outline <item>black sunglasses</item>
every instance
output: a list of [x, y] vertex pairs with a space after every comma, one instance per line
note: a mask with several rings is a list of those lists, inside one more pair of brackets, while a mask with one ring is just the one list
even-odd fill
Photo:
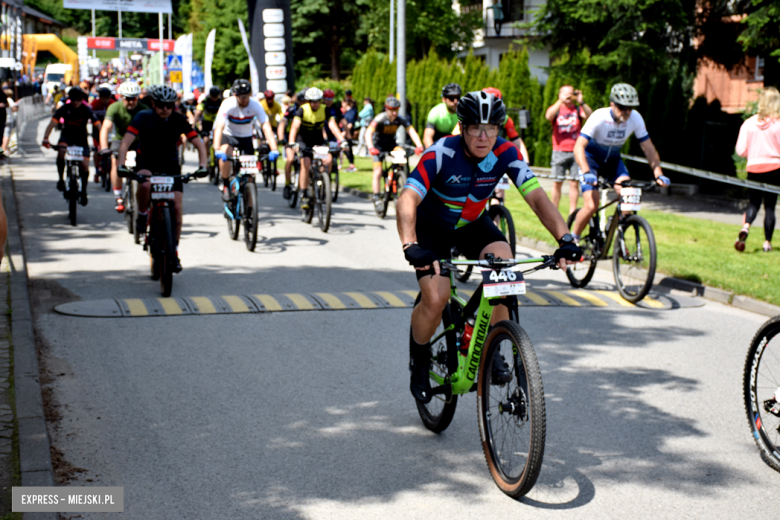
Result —
[[161, 109], [173, 109], [175, 105], [174, 103], [158, 103], [160, 102], [156, 103], [156, 106]]
[[458, 96], [445, 96], [445, 98], [451, 101], [459, 101], [460, 97]]

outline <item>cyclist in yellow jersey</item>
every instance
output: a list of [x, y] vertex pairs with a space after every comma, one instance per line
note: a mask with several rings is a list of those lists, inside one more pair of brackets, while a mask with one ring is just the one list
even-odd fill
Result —
[[[309, 201], [307, 192], [309, 181], [309, 172], [313, 155], [312, 147], [325, 144], [324, 127], [326, 123], [338, 140], [339, 144], [345, 139], [334, 118], [326, 115], [325, 107], [322, 103], [323, 93], [319, 88], [313, 87], [306, 91], [305, 98], [308, 103], [298, 108], [294, 118], [290, 132], [290, 142], [295, 143], [300, 147], [302, 154], [300, 177], [299, 181], [301, 193], [301, 209], [308, 209]], [[328, 155], [322, 161], [330, 170], [332, 156]]]
[[266, 90], [263, 94], [263, 99], [259, 99], [260, 103], [267, 115], [271, 124], [272, 128], [276, 131], [279, 120], [283, 117], [283, 111], [281, 105], [274, 100], [275, 93], [270, 90]]
[[220, 88], [216, 86], [212, 86], [209, 90], [209, 94], [201, 100], [196, 107], [194, 115], [194, 119], [196, 124], [202, 115], [201, 130], [201, 135], [208, 151], [210, 144], [209, 134], [213, 128], [219, 109], [223, 100]]

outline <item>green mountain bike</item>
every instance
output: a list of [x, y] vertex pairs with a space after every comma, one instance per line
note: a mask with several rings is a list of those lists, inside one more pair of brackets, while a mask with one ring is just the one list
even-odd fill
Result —
[[[533, 488], [541, 469], [545, 447], [546, 415], [541, 373], [531, 340], [519, 324], [517, 295], [526, 293], [523, 274], [546, 268], [557, 269], [553, 255], [537, 258], [504, 260], [488, 255], [483, 261], [440, 260], [443, 272], [449, 272], [451, 283], [451, 297], [442, 314], [442, 322], [431, 340], [431, 367], [430, 375], [433, 399], [427, 404], [417, 401], [417, 408], [425, 427], [436, 433], [444, 431], [452, 421], [459, 396], [476, 390], [479, 428], [485, 458], [493, 480], [505, 494], [515, 498], [525, 495]], [[467, 302], [458, 295], [453, 279], [458, 266], [481, 266], [483, 281]], [[490, 325], [494, 306], [501, 303], [509, 308], [510, 319]], [[511, 373], [511, 377], [497, 377], [493, 369], [494, 363], [503, 363]], [[513, 271], [510, 267], [531, 263], [541, 264], [525, 272]]]

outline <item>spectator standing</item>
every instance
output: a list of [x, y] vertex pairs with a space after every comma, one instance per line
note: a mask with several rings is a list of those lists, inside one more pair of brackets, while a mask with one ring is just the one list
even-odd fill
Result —
[[[736, 153], [747, 158], [747, 166], [748, 180], [780, 187], [780, 93], [775, 87], [769, 87], [760, 94], [758, 105], [758, 113], [745, 121], [741, 126], [736, 146]], [[734, 246], [740, 252], [744, 250], [750, 227], [754, 221], [763, 200], [765, 213], [764, 220], [764, 230], [765, 240], [762, 251], [769, 253], [772, 249], [771, 242], [776, 220], [775, 215], [775, 208], [778, 196], [777, 194], [749, 188], [749, 205], [743, 217], [743, 227]]]
[[7, 97], [7, 104], [10, 111], [7, 115], [7, 119], [1, 145], [3, 151], [6, 155], [10, 154], [8, 146], [9, 146], [11, 136], [15, 125], [16, 113], [18, 111], [18, 107], [13, 99], [13, 91], [9, 88], [3, 90]]
[[359, 140], [359, 146], [356, 154], [363, 157], [368, 157], [368, 153], [369, 147], [365, 141], [365, 132], [374, 117], [373, 99], [365, 97], [363, 101], [364, 105], [358, 115], [360, 123]]
[[545, 116], [547, 120], [551, 122], [553, 127], [551, 172], [554, 183], [550, 199], [557, 209], [560, 201], [563, 181], [569, 180], [570, 215], [576, 210], [579, 193], [579, 184], [576, 164], [573, 150], [583, 124], [593, 111], [583, 100], [582, 92], [574, 89], [571, 85], [565, 85], [560, 88], [558, 101], [547, 109]]
[[358, 113], [353, 99], [349, 98], [346, 98], [343, 104], [346, 110], [344, 112], [344, 117], [342, 120], [342, 125], [348, 145], [342, 158], [343, 161], [345, 154], [349, 162], [349, 166], [345, 171], [352, 172], [357, 170], [354, 164], [354, 156], [352, 151], [353, 141], [353, 130], [358, 117]]

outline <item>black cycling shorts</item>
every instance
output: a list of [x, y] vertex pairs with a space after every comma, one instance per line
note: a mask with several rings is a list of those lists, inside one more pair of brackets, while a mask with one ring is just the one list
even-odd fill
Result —
[[205, 132], [207, 136], [209, 132], [213, 129], [214, 123], [213, 121], [205, 121], [204, 119], [201, 123], [201, 136], [203, 132]]
[[300, 139], [296, 141], [299, 146], [300, 151], [302, 157], [307, 157], [313, 160], [313, 153], [314, 155], [313, 147], [318, 146], [327, 145], [326, 141], [322, 140], [318, 142], [311, 143], [307, 143]]
[[235, 148], [238, 148], [241, 155], [255, 155], [255, 152], [252, 137], [235, 137], [222, 133], [222, 145], [227, 144]]
[[[418, 215], [416, 227], [417, 240], [420, 247], [432, 251], [438, 259], [451, 258], [451, 248], [456, 247], [461, 254], [470, 260], [478, 260], [480, 254], [485, 247], [495, 242], [508, 242], [486, 211], [477, 220], [458, 229], [448, 229]], [[425, 271], [415, 270], [416, 275], [418, 280], [434, 273], [433, 268]]]
[[[136, 159], [136, 167], [135, 171], [139, 172], [145, 169], [151, 171], [153, 175], [159, 174], [164, 175], [181, 175], [181, 167], [178, 161], [160, 164], [161, 163], [155, 163], [145, 162], [139, 154]], [[183, 182], [181, 177], [174, 178], [173, 191], [178, 192], [183, 192]]]
[[86, 148], [86, 153], [89, 154], [89, 150], [88, 137], [86, 133], [82, 134], [77, 134], [69, 133], [64, 131], [60, 134], [58, 142], [64, 142], [68, 146], [81, 146]]

